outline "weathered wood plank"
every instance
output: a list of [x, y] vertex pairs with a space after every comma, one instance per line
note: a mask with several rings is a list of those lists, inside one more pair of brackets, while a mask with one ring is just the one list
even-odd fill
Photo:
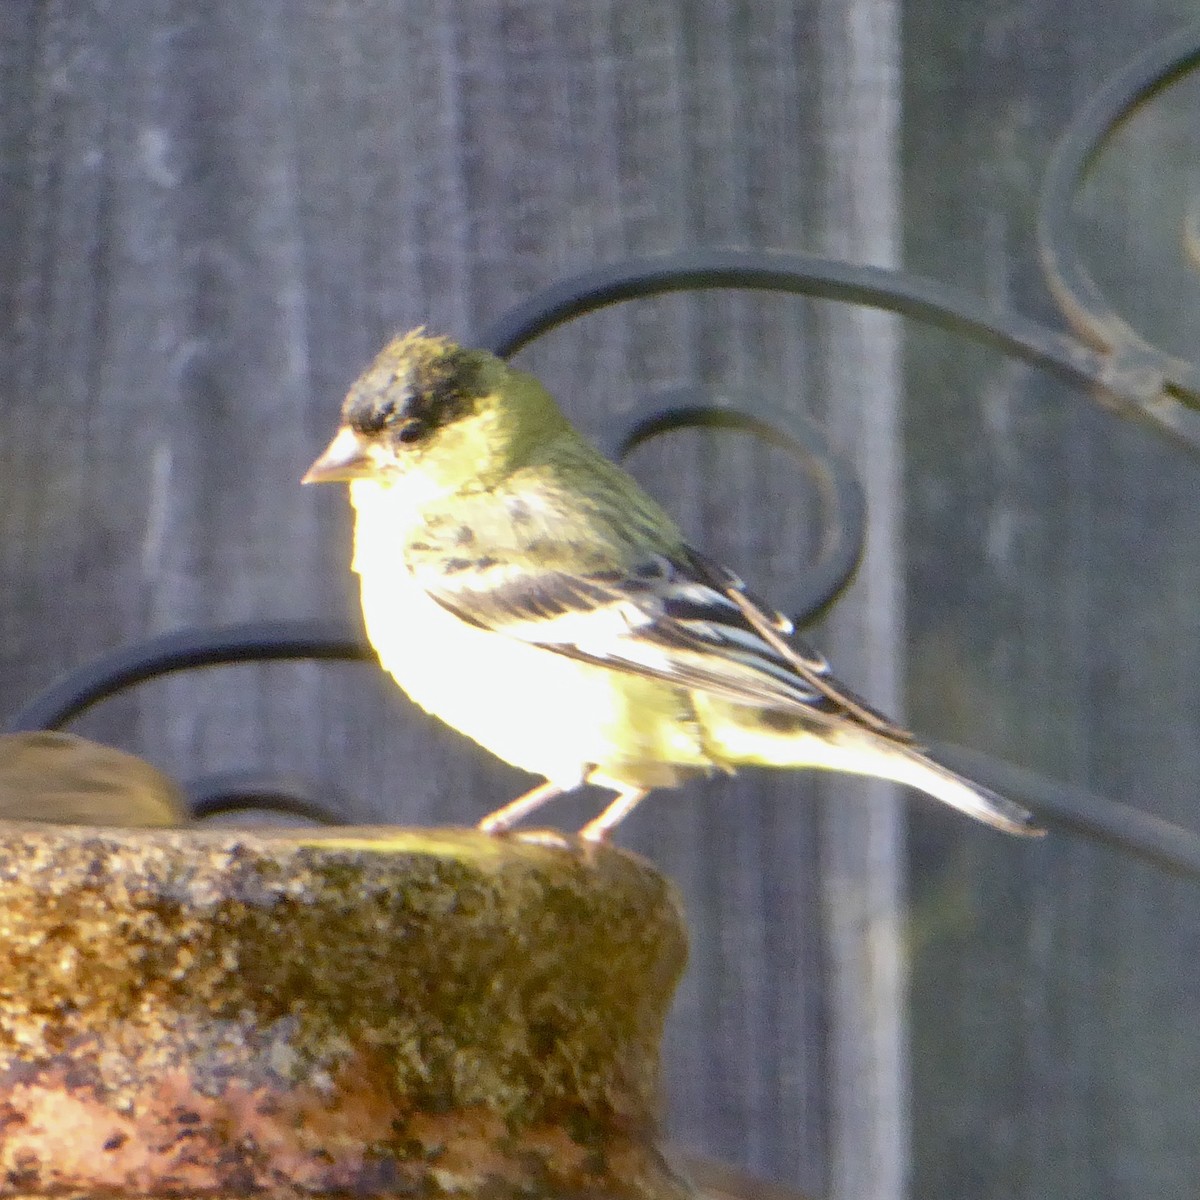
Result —
[[[917, 725], [1195, 827], [1197, 762], [1196, 522], [1200, 514], [1198, 466], [1148, 434], [1106, 415], [1087, 397], [944, 336], [912, 335], [909, 367], [910, 714]], [[1181, 1195], [1195, 1188], [1200, 1111], [1196, 1101], [1196, 957], [1189, 949], [1200, 897], [1195, 887], [1062, 836], [1015, 849], [921, 811], [912, 822], [913, 1113], [916, 1195], [1066, 1197]], [[1034, 11], [909, 8], [907, 92], [907, 249], [910, 266], [985, 294], [994, 305], [1055, 319], [1033, 255], [1033, 207], [1041, 175], [1058, 133], [1108, 73], [1175, 27], [1182, 14], [1166, 4], [1138, 9], [1062, 3]], [[1169, 91], [1135, 121], [1081, 198], [1078, 229], [1085, 258], [1120, 310], [1155, 341], [1194, 356], [1195, 278], [1180, 256], [1180, 220], [1189, 187], [1198, 89], [1191, 80]]]

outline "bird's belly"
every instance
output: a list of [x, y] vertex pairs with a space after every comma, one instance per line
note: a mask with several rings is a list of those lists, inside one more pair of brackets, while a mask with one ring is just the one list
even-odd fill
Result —
[[648, 787], [676, 782], [674, 767], [706, 768], [710, 765], [685, 696], [670, 686], [576, 660], [463, 622], [431, 599], [401, 567], [386, 574], [368, 569], [362, 576], [362, 604], [367, 633], [384, 667], [413, 701], [511, 764], [568, 787], [576, 786], [593, 766], [604, 767], [609, 775]]

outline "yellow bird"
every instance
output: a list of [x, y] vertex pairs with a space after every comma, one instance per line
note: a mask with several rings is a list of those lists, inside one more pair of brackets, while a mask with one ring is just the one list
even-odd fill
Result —
[[652, 789], [677, 785], [690, 776], [754, 765], [837, 770], [902, 782], [1011, 834], [1037, 834], [1028, 811], [935, 763], [898, 727], [834, 679], [824, 658], [797, 637], [789, 619], [759, 601], [737, 576], [687, 545], [678, 527], [632, 478], [579, 437], [540, 382], [494, 356], [418, 330], [391, 341], [351, 388], [341, 409], [341, 428], [304, 477], [304, 482], [347, 481], [355, 514], [354, 558], [367, 634], [384, 667], [415, 702], [512, 765], [544, 778], [542, 783], [481, 821], [482, 830], [501, 832], [554, 797], [589, 782], [616, 794], [609, 806], [579, 832], [582, 838], [600, 842]]

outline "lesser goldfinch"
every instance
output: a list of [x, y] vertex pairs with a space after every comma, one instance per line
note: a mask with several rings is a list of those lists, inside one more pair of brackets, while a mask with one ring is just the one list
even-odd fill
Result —
[[355, 514], [354, 558], [367, 634], [385, 669], [415, 702], [511, 764], [542, 777], [545, 781], [480, 822], [488, 832], [501, 832], [552, 798], [590, 782], [617, 796], [579, 835], [600, 842], [652, 789], [676, 785], [689, 776], [752, 764], [839, 770], [906, 783], [1008, 833], [1035, 834], [1028, 811], [932, 762], [907, 733], [834, 679], [824, 658], [798, 638], [789, 619], [758, 600], [737, 576], [689, 546], [674, 522], [631, 477], [580, 438], [540, 382], [490, 354], [415, 330], [390, 342], [348, 391], [336, 436], [304, 476], [304, 482], [347, 481]]

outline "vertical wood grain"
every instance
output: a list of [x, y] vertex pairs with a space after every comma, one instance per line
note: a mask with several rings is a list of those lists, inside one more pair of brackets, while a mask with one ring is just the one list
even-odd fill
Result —
[[[864, 1197], [888, 1200], [906, 1195], [909, 1171], [906, 975], [900, 939], [903, 917], [904, 815], [897, 789], [872, 781], [825, 783], [821, 865], [831, 1006], [829, 1089], [831, 1109], [828, 1194], [839, 1200]], [[833, 659], [853, 684], [899, 718], [904, 617], [902, 523], [900, 329], [894, 317], [849, 306], [831, 306], [823, 315], [827, 423], [837, 443], [849, 447], [868, 503], [867, 548], [856, 582], [829, 621]], [[823, 4], [818, 21], [821, 52], [821, 127], [825, 190], [822, 248], [830, 257], [886, 267], [899, 264], [900, 6], [867, 0]]]

